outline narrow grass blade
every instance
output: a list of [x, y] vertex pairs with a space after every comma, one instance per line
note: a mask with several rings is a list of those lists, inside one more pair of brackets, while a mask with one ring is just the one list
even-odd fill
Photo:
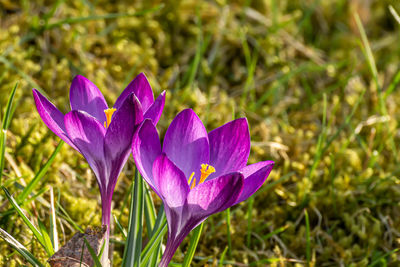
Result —
[[378, 78], [378, 73], [375, 60], [373, 54], [368, 38], [360, 18], [358, 14], [356, 12], [354, 16], [359, 31], [360, 33], [363, 46], [363, 51], [367, 60], [371, 72], [373, 76], [373, 79], [378, 90], [379, 102], [379, 107], [381, 114], [386, 115], [388, 114], [382, 95], [382, 89], [379, 83]]
[[114, 216], [113, 214], [114, 220], [118, 228], [122, 234], [124, 239], [125, 242], [127, 238], [127, 233], [125, 228], [121, 225], [118, 219], [115, 215]]
[[152, 237], [166, 221], [166, 218], [164, 208], [164, 206], [163, 203], [159, 209], [153, 230], [151, 234]]
[[182, 83], [183, 87], [187, 86], [191, 86], [188, 88], [191, 88], [197, 75], [200, 64], [202, 58], [209, 41], [209, 39], [204, 40], [202, 24], [201, 17], [199, 13], [199, 10], [197, 8], [196, 13], [196, 22], [198, 29], [196, 52], [196, 53], [192, 62], [191, 62], [189, 70], [186, 72], [183, 78], [183, 82]]
[[398, 70], [392, 81], [387, 88], [384, 93], [384, 97], [383, 95], [384, 100], [396, 89], [398, 84], [399, 84], [400, 80], [400, 70]]
[[137, 169], [135, 171], [135, 178], [133, 190], [131, 192], [131, 199], [129, 219], [128, 236], [125, 247], [124, 254], [123, 262], [122, 266], [129, 267], [140, 266], [141, 257], [140, 256], [141, 252], [142, 240], [142, 227], [144, 204], [144, 189], [143, 180], [140, 176]]
[[57, 0], [52, 6], [50, 10], [46, 13], [42, 17], [45, 22], [46, 26], [48, 23], [49, 19], [51, 19], [55, 13], [57, 9], [65, 0]]
[[160, 259], [161, 255], [161, 242], [158, 242], [158, 243], [155, 247], [154, 253], [152, 253], [150, 258], [148, 262], [145, 266], [150, 267], [157, 266], [157, 263]]
[[[144, 206], [145, 219], [147, 227], [147, 233], [149, 238], [151, 238], [152, 232], [153, 232], [156, 220], [156, 214], [154, 204], [150, 194], [150, 190], [148, 186], [146, 184], [145, 187], [145, 208]], [[159, 249], [156, 249], [156, 252], [152, 254], [148, 264], [146, 265], [149, 267], [156, 266], [158, 259]]]
[[4, 191], [7, 198], [11, 204], [13, 206], [24, 222], [29, 228], [42, 246], [46, 249], [45, 243], [43, 237], [41, 233], [26, 216], [23, 211], [17, 203], [15, 199], [13, 198], [5, 187], [2, 187], [3, 191]]
[[248, 248], [250, 248], [251, 242], [252, 224], [252, 215], [254, 199], [254, 196], [253, 196], [249, 198], [248, 203], [247, 220], [247, 229], [246, 244]]
[[6, 137], [6, 130], [5, 132], [2, 128], [0, 134], [0, 185], [2, 185], [2, 179], [4, 167], [5, 157]]
[[148, 236], [151, 237], [151, 233], [153, 230], [155, 223], [156, 219], [155, 210], [154, 204], [150, 194], [149, 188], [146, 185], [145, 187], [145, 205], [144, 207], [145, 219], [148, 231]]
[[356, 12], [354, 16], [358, 28], [360, 32], [361, 37], [365, 50], [368, 63], [374, 79], [378, 86], [378, 72], [376, 66], [375, 60], [373, 56], [372, 50], [369, 44], [368, 39], [360, 18], [358, 14]]
[[371, 263], [367, 266], [369, 267], [380, 266], [381, 261], [386, 258], [393, 254], [394, 253], [396, 253], [400, 250], [397, 248], [388, 252], [376, 259]]
[[[131, 183], [129, 187], [126, 191], [124, 195], [124, 196], [120, 210], [124, 210], [127, 205], [130, 204], [129, 199], [130, 201], [129, 197], [131, 196], [131, 192], [133, 187], [133, 183]], [[119, 217], [118, 215], [118, 219], [120, 222], [123, 215], [123, 213], [120, 213]]]
[[[150, 244], [152, 245], [152, 251], [151, 256], [148, 261], [144, 266], [152, 267], [157, 265], [157, 264], [161, 257], [161, 246], [162, 238], [165, 233], [163, 233], [160, 239], [157, 239], [154, 244]], [[158, 212], [153, 229], [149, 237], [152, 238], [156, 233], [157, 235], [160, 228], [160, 227], [164, 227], [164, 226], [166, 222], [166, 218], [163, 205], [162, 204]], [[154, 251], [153, 249], [154, 246]]]
[[99, 260], [98, 255], [97, 256], [94, 250], [90, 245], [86, 238], [84, 238], [84, 242], [94, 262], [94, 265], [97, 267], [102, 267], [102, 266]]
[[327, 120], [326, 122], [327, 114], [327, 97], [325, 93], [323, 96], [323, 109], [322, 128], [321, 133], [318, 138], [316, 152], [314, 158], [313, 163], [308, 174], [308, 178], [312, 180], [313, 174], [319, 163], [321, 159], [322, 155], [322, 150], [323, 146], [322, 146], [326, 139], [327, 131]]
[[0, 228], [0, 237], [18, 252], [23, 258], [34, 266], [37, 267], [43, 267], [43, 266], [38, 259], [33, 256], [26, 248], [9, 234], [7, 232]]
[[310, 229], [309, 218], [307, 210], [304, 210], [305, 219], [306, 227], [306, 266], [310, 266], [311, 256], [311, 247], [310, 242], [311, 244], [310, 235]]
[[99, 253], [97, 258], [100, 259], [101, 259], [104, 251], [106, 242], [104, 242], [103, 241], [102, 246]]
[[[379, 101], [378, 103], [380, 112], [382, 115], [387, 116], [388, 112], [385, 104], [381, 86], [380, 85], [378, 79], [378, 73], [375, 60], [373, 54], [371, 47], [368, 40], [367, 35], [364, 28], [359, 15], [355, 13], [354, 17], [361, 36], [361, 38], [363, 45], [363, 50], [366, 57], [377, 89]], [[394, 160], [398, 163], [398, 154], [396, 144], [394, 140], [393, 135], [389, 135], [389, 141], [393, 155]], [[388, 121], [386, 126], [389, 127]]]
[[5, 157], [6, 137], [7, 130], [10, 122], [11, 121], [11, 117], [12, 111], [11, 113], [12, 105], [13, 101], [18, 84], [18, 82], [17, 82], [14, 87], [10, 94], [6, 107], [6, 109], [4, 115], [2, 119], [2, 128], [0, 134], [0, 186], [2, 183], [2, 179], [4, 167]]
[[227, 229], [227, 233], [228, 249], [228, 253], [229, 257], [232, 257], [232, 247], [230, 227], [231, 223], [230, 209], [229, 207], [226, 211], [226, 217]]
[[157, 230], [152, 236], [147, 245], [143, 250], [141, 254], [141, 266], [144, 266], [149, 260], [151, 255], [157, 251], [158, 247], [158, 246], [161, 242], [168, 229], [166, 220], [164, 218], [163, 222], [160, 227], [157, 228]]
[[50, 189], [50, 237], [53, 248], [55, 252], [58, 251], [58, 245], [59, 241], [58, 240], [58, 236], [56, 220], [56, 213], [55, 209], [54, 200], [53, 188], [51, 186]]
[[196, 249], [201, 235], [204, 224], [205, 223], [201, 223], [200, 225], [195, 228], [190, 239], [190, 244], [187, 252], [185, 255], [184, 260], [182, 266], [184, 267], [188, 267], [190, 266]]
[[23, 203], [27, 197], [37, 186], [39, 182], [44, 176], [53, 162], [56, 156], [59, 152], [61, 150], [62, 146], [65, 142], [61, 141], [59, 143], [48, 160], [35, 176], [25, 188], [23, 191], [17, 198], [18, 203]]
[[288, 227], [288, 225], [287, 225], [280, 227], [277, 229], [267, 234], [262, 237], [263, 240], [266, 240], [272, 237], [273, 236], [285, 231]]
[[82, 227], [77, 224], [71, 217], [65, 209], [60, 205], [59, 201], [57, 201], [57, 207], [59, 210], [58, 212], [57, 210], [57, 215], [62, 217], [63, 218], [68, 222], [78, 231], [82, 233], [86, 232], [82, 229]]
[[364, 88], [359, 95], [356, 102], [353, 106], [351, 111], [350, 114], [345, 117], [345, 121], [341, 124], [332, 136], [325, 142], [325, 145], [320, 152], [322, 156], [325, 153], [332, 143], [340, 134], [350, 123], [354, 115], [363, 99], [364, 96], [366, 92], [366, 89]]
[[389, 9], [392, 15], [399, 24], [400, 24], [400, 17], [396, 10], [394, 9], [392, 5], [389, 5]]
[[249, 99], [250, 95], [250, 87], [253, 85], [254, 75], [255, 70], [258, 59], [258, 53], [257, 46], [252, 54], [250, 51], [250, 49], [247, 41], [247, 37], [243, 30], [240, 33], [240, 37], [242, 44], [243, 49], [243, 53], [245, 57], [247, 76], [243, 92], [241, 98], [241, 105], [244, 106], [247, 100], [249, 104], [255, 101], [254, 89], [251, 98], [252, 99]]
[[84, 17], [72, 17], [60, 20], [54, 23], [53, 23], [46, 25], [45, 29], [47, 30], [55, 28], [60, 27], [65, 24], [76, 24], [91, 21], [99, 20], [114, 19], [128, 17], [133, 17], [142, 16], [146, 14], [155, 12], [159, 10], [164, 6], [162, 5], [158, 5], [157, 7], [140, 11], [131, 14], [127, 13], [114, 13], [102, 15], [95, 15]]
[[14, 87], [10, 94], [6, 107], [6, 108], [2, 121], [2, 128], [3, 130], [7, 130], [10, 122], [11, 120], [11, 115], [12, 105], [15, 95], [16, 90], [18, 85], [18, 82], [17, 82]]
[[54, 249], [51, 241], [50, 236], [44, 224], [38, 219], [38, 223], [40, 231], [42, 235], [45, 249], [49, 257], [53, 255], [54, 253]]
[[228, 250], [228, 249], [227, 245], [221, 255], [218, 265], [218, 267], [222, 267], [223, 265], [223, 261], [224, 263], [225, 256]]

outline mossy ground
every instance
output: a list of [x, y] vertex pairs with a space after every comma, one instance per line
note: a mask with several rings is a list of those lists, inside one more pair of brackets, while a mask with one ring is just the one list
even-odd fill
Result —
[[[75, 74], [83, 74], [97, 85], [111, 104], [125, 86], [141, 71], [147, 75], [156, 95], [167, 89], [166, 106], [158, 127], [162, 134], [178, 111], [192, 107], [210, 130], [229, 121], [234, 117], [247, 116], [251, 128], [252, 148], [249, 163], [264, 160], [273, 160], [277, 163], [266, 184], [253, 199], [231, 208], [231, 227], [232, 253], [224, 258], [237, 266], [307, 266], [307, 261], [313, 266], [400, 266], [400, 254], [395, 250], [400, 244], [400, 156], [400, 93], [398, 89], [400, 49], [399, 45], [399, 25], [389, 11], [389, 5], [400, 11], [399, 2], [386, 0], [284, 1], [273, 0], [233, 1], [145, 1], [133, 4], [129, 1], [20, 1], [0, 0], [0, 105], [3, 111], [12, 88], [18, 80], [15, 110], [7, 136], [5, 168], [2, 184], [17, 196], [50, 156], [59, 140], [41, 121], [35, 109], [31, 92], [32, 87], [44, 91], [64, 113], [69, 109], [68, 94], [71, 81]], [[65, 144], [34, 193], [52, 186], [59, 204], [78, 226], [100, 225], [101, 215], [99, 195], [95, 179], [84, 159]], [[225, 212], [208, 218], [197, 250], [194, 265], [215, 265], [228, 244]], [[11, 206], [7, 203], [4, 195], [0, 194], [0, 225], [45, 262], [46, 255], [16, 214], [7, 213]], [[119, 179], [114, 196], [114, 213], [127, 227], [128, 211], [126, 200], [133, 175], [132, 159]], [[48, 189], [25, 204], [24, 210], [48, 223], [48, 209], [43, 200], [49, 200]], [[24, 263], [23, 259], [0, 240], [0, 266], [18, 266]], [[59, 216], [59, 230], [62, 244], [74, 233], [73, 223]], [[114, 249], [114, 262], [117, 267], [124, 248], [116, 242]], [[173, 259], [181, 263], [187, 243], [183, 243]], [[308, 234], [304, 215], [307, 210], [310, 226]], [[115, 228], [115, 238], [121, 240], [121, 233]], [[368, 39], [361, 39], [363, 29]], [[361, 23], [356, 24], [357, 13]]]

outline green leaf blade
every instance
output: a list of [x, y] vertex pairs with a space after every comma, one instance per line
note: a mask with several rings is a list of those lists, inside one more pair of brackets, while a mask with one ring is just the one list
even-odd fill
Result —
[[125, 247], [124, 253], [123, 262], [122, 266], [131, 267], [140, 266], [141, 257], [140, 256], [141, 252], [142, 240], [142, 227], [144, 208], [144, 187], [143, 180], [140, 175], [137, 169], [135, 171], [135, 178], [133, 190], [132, 189], [131, 193], [130, 215], [129, 220], [128, 235]]
[[9, 124], [11, 120], [12, 114], [11, 109], [12, 111], [12, 105], [15, 95], [16, 90], [18, 85], [18, 81], [14, 87], [10, 94], [6, 107], [6, 108], [2, 121], [2, 128], [0, 132], [0, 186], [2, 183], [2, 179], [5, 161], [5, 155], [6, 139], [6, 135]]
[[64, 143], [64, 141], [60, 141], [59, 143], [48, 160], [39, 171], [35, 176], [25, 188], [21, 194], [17, 197], [17, 202], [19, 203], [23, 203], [29, 194], [35, 189], [42, 178], [44, 177], [48, 170], [51, 165], [55, 159], [56, 156], [60, 151]]
[[11, 195], [8, 190], [4, 187], [2, 187], [3, 191], [4, 191], [7, 198], [11, 204], [20, 216], [24, 222], [32, 232], [42, 246], [46, 249], [45, 242], [41, 233], [26, 216], [21, 208], [16, 201]]
[[7, 243], [12, 247], [26, 260], [34, 266], [37, 267], [43, 267], [43, 266], [38, 259], [33, 256], [26, 248], [9, 234], [4, 230], [0, 227], [0, 237]]
[[203, 229], [204, 223], [201, 223], [200, 225], [195, 228], [190, 239], [190, 244], [187, 252], [185, 255], [184, 260], [182, 266], [184, 267], [188, 267], [190, 266], [194, 256], [195, 251], [201, 235]]

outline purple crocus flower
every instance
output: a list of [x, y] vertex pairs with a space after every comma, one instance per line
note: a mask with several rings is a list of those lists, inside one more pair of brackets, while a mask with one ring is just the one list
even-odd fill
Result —
[[250, 137], [247, 119], [241, 118], [230, 122], [208, 133], [198, 116], [189, 108], [179, 113], [171, 123], [165, 135], [163, 146], [161, 146], [159, 136], [153, 123], [149, 120], [145, 120], [135, 134], [133, 139], [132, 150], [136, 165], [146, 181], [164, 202], [168, 226], [168, 237], [166, 249], [160, 263], [161, 267], [167, 266], [179, 245], [189, 233], [193, 229], [211, 215], [224, 210], [248, 198], [260, 188], [268, 176], [274, 165], [274, 161], [265, 161], [246, 166], [250, 150]]
[[103, 95], [93, 83], [84, 77], [79, 75], [73, 79], [70, 89], [70, 101], [71, 111], [65, 115], [61, 112], [37, 90], [33, 88], [33, 94], [37, 109], [43, 121], [54, 133], [84, 156], [95, 174], [100, 189], [102, 204], [102, 224], [107, 225], [106, 246], [108, 252], [108, 244], [112, 196], [119, 175], [130, 154], [130, 149], [134, 132], [139, 124], [146, 118], [156, 124], [161, 116], [165, 101], [165, 91], [160, 94], [158, 98], [154, 100], [153, 92], [144, 74], [141, 73], [129, 84], [118, 98], [113, 107], [109, 108]]

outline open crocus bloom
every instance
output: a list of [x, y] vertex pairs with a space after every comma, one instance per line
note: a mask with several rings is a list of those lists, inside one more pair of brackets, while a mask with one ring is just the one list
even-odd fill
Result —
[[84, 156], [95, 174], [100, 190], [102, 202], [102, 223], [107, 225], [107, 242], [108, 242], [111, 208], [112, 195], [119, 175], [130, 154], [130, 149], [134, 132], [139, 124], [146, 118], [156, 124], [161, 116], [165, 101], [165, 92], [162, 92], [158, 98], [154, 100], [153, 92], [144, 74], [141, 73], [131, 82], [118, 98], [113, 107], [109, 108], [102, 94], [94, 84], [84, 77], [79, 75], [74, 78], [70, 90], [70, 101], [71, 111], [64, 115], [54, 105], [35, 89], [32, 90], [37, 109], [43, 121], [54, 133]]
[[265, 181], [273, 167], [274, 162], [266, 161], [246, 166], [250, 150], [250, 137], [247, 120], [243, 117], [230, 122], [208, 133], [198, 116], [189, 108], [179, 113], [171, 123], [165, 135], [163, 146], [161, 146], [157, 131], [153, 123], [149, 120], [145, 120], [135, 134], [133, 139], [132, 150], [136, 165], [146, 181], [164, 202], [168, 225], [168, 239], [165, 252], [159, 266], [167, 266], [179, 245], [190, 232], [210, 215], [224, 210], [248, 198], [260, 188]]

